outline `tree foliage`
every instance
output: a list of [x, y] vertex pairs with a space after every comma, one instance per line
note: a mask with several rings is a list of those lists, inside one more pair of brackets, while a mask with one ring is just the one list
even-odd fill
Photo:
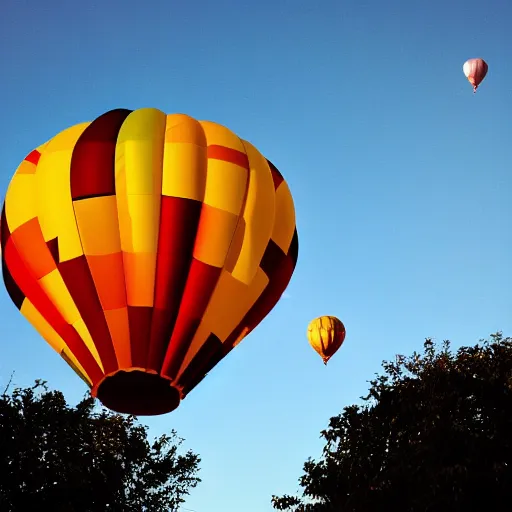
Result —
[[142, 512], [176, 511], [191, 488], [198, 484], [199, 456], [191, 452], [179, 453], [182, 442], [175, 431], [155, 439], [151, 445], [147, 437], [147, 427], [138, 424], [134, 418], [96, 409], [94, 399], [88, 396], [75, 407], [69, 407], [61, 392], [48, 390], [44, 382], [37, 381], [33, 387], [4, 392], [0, 397], [0, 510], [4, 512], [24, 512], [30, 510], [51, 510], [55, 512]]
[[463, 347], [453, 352], [447, 340], [438, 348], [429, 338], [425, 341], [423, 354], [414, 353], [411, 357], [397, 356], [394, 362], [383, 362], [384, 373], [370, 382], [371, 387], [361, 406], [353, 405], [344, 409], [343, 413], [330, 419], [328, 428], [320, 434], [327, 441], [319, 461], [310, 459], [305, 463], [303, 476], [299, 480], [303, 493], [302, 499], [294, 496], [272, 497], [274, 509], [301, 512], [406, 511], [410, 512], [474, 510], [509, 510], [512, 497], [512, 340], [498, 333], [472, 347]]

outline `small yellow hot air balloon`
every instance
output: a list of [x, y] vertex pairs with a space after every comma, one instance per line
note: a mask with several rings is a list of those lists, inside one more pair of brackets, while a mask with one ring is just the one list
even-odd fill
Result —
[[346, 331], [344, 325], [337, 317], [331, 316], [321, 316], [311, 321], [308, 326], [307, 335], [310, 344], [313, 348], [322, 358], [324, 364], [327, 364], [328, 360], [334, 355], [344, 342]]

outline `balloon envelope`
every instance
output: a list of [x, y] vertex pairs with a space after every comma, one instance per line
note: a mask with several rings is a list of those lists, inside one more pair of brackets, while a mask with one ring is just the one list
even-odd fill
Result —
[[479, 58], [470, 59], [465, 62], [463, 66], [463, 71], [466, 77], [473, 87], [474, 93], [485, 77], [487, 73], [488, 69], [488, 65], [483, 59]]
[[178, 114], [167, 115], [156, 109], [117, 110], [106, 113], [95, 120], [68, 128], [29, 154], [18, 168], [8, 188], [1, 217], [1, 244], [4, 282], [12, 300], [26, 318], [81, 377], [103, 404], [115, 411], [136, 414], [161, 414], [175, 409], [181, 401], [223, 357], [262, 321], [275, 305], [290, 281], [297, 260], [298, 244], [293, 199], [281, 173], [252, 146], [221, 125]]
[[308, 326], [307, 335], [309, 342], [312, 347], [322, 358], [324, 364], [327, 364], [328, 360], [334, 355], [344, 342], [346, 331], [344, 325], [337, 317], [331, 316], [321, 316], [311, 321]]

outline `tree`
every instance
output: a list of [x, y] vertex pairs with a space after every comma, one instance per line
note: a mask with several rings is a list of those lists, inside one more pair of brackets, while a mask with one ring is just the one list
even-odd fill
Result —
[[299, 481], [303, 492], [302, 499], [294, 496], [271, 497], [274, 509], [298, 512], [341, 512], [406, 511], [410, 512], [486, 510], [499, 511], [509, 510], [512, 497], [512, 340], [498, 333], [472, 347], [463, 347], [453, 353], [447, 340], [437, 349], [430, 338], [425, 341], [423, 354], [414, 353], [411, 357], [397, 356], [394, 362], [383, 362], [384, 373], [370, 382], [370, 389], [361, 406], [353, 405], [344, 409], [343, 413], [330, 419], [328, 428], [320, 434], [327, 441], [319, 461], [310, 459], [304, 464], [304, 472]]
[[147, 438], [147, 427], [137, 424], [134, 417], [116, 414], [95, 407], [95, 400], [91, 397], [84, 398], [76, 407], [69, 407], [61, 392], [48, 390], [44, 382], [37, 381], [33, 387], [4, 392], [0, 397], [0, 511], [5, 512], [21, 512], [46, 509], [56, 512], [142, 512], [176, 511], [190, 490], [198, 484], [199, 456], [189, 451], [180, 455], [179, 448], [183, 441], [174, 431], [158, 438], [150, 445]]

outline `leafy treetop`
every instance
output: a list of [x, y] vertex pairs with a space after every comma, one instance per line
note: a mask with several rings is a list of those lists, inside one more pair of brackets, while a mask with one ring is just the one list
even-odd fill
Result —
[[319, 461], [310, 459], [304, 464], [304, 474], [299, 480], [303, 493], [302, 499], [294, 496], [271, 497], [274, 509], [298, 512], [341, 512], [406, 511], [410, 512], [476, 510], [480, 507], [494, 511], [509, 510], [512, 497], [512, 340], [497, 332], [488, 340], [471, 347], [461, 347], [454, 354], [447, 340], [438, 349], [430, 338], [425, 341], [423, 353], [406, 357], [399, 355], [394, 362], [383, 362], [384, 373], [370, 382], [371, 388], [362, 405], [346, 406], [343, 413], [330, 419], [328, 428], [320, 434], [327, 441]]
[[191, 451], [178, 453], [183, 440], [173, 431], [156, 439], [151, 445], [147, 438], [147, 427], [138, 424], [133, 416], [124, 416], [95, 408], [95, 400], [91, 397], [84, 398], [76, 407], [69, 407], [61, 392], [48, 390], [44, 382], [36, 381], [34, 386], [24, 389], [5, 390], [0, 398], [0, 509], [4, 512], [24, 512], [30, 510], [51, 510], [55, 512], [151, 512], [176, 511], [187, 495], [200, 481], [198, 474], [200, 458]]

